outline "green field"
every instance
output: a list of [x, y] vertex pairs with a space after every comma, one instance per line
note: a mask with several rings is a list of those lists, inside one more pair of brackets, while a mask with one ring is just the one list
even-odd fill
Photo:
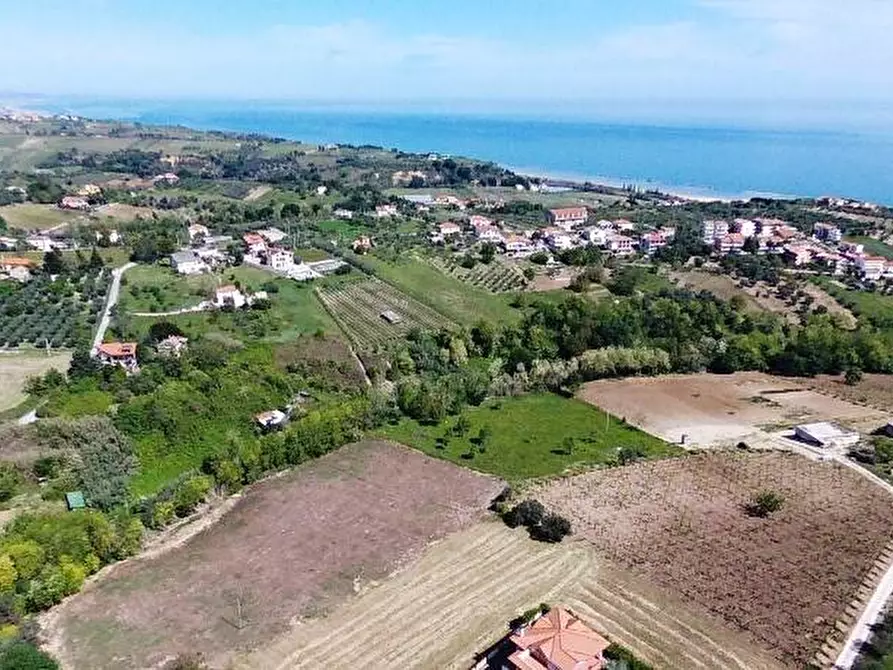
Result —
[[838, 283], [825, 277], [815, 277], [811, 280], [823, 289], [839, 303], [850, 310], [861, 321], [867, 321], [879, 327], [886, 328], [893, 327], [893, 296], [885, 295], [874, 292], [854, 290], [842, 286]]
[[170, 311], [193, 306], [208, 298], [219, 284], [225, 283], [220, 277], [208, 274], [194, 275], [178, 275], [172, 268], [155, 265], [139, 265], [128, 270], [125, 275], [119, 300], [119, 309], [128, 312], [157, 312]]
[[[232, 312], [213, 311], [162, 317], [168, 321], [175, 323], [189, 335], [193, 337], [210, 333], [220, 333], [236, 337], [273, 342], [289, 342], [301, 334], [312, 334], [318, 331], [333, 333], [340, 332], [317, 298], [311, 285], [277, 277], [258, 269], [243, 266], [225, 270], [220, 278], [223, 283], [240, 283], [244, 292], [251, 293], [261, 290], [262, 285], [272, 283], [279, 291], [270, 293], [271, 307], [268, 311], [243, 310]], [[124, 334], [133, 337], [143, 337], [157, 318], [148, 316], [125, 317]]]
[[483, 319], [495, 323], [515, 323], [520, 317], [520, 312], [509, 305], [510, 296], [491, 294], [441, 272], [429, 264], [411, 256], [397, 263], [392, 263], [370, 256], [363, 259], [373, 267], [379, 277], [396, 286], [404, 292], [420, 301], [429, 305], [455, 322], [465, 325], [471, 325]]
[[[436, 426], [424, 426], [415, 421], [407, 419], [378, 431], [380, 436], [415, 447], [430, 455], [511, 480], [560, 474], [570, 467], [610, 463], [616, 460], [620, 447], [640, 447], [650, 458], [676, 454], [678, 450], [666, 443], [634, 428], [584, 402], [551, 394], [535, 394], [489, 401], [480, 407], [470, 408], [464, 412], [472, 428], [463, 436], [448, 435], [458, 419], [452, 418]], [[472, 441], [484, 426], [492, 432], [483, 454]], [[571, 454], [565, 451], [565, 438], [574, 438], [575, 444]], [[447, 443], [440, 442], [447, 435]]]
[[67, 210], [62, 210], [53, 205], [48, 205], [28, 203], [24, 203], [0, 207], [0, 215], [7, 223], [10, 228], [16, 228], [26, 230], [42, 230], [52, 228], [79, 218], [86, 215], [82, 212]]
[[872, 237], [864, 236], [846, 236], [844, 240], [863, 245], [866, 254], [880, 256], [889, 259], [893, 259], [893, 246], [885, 243]]

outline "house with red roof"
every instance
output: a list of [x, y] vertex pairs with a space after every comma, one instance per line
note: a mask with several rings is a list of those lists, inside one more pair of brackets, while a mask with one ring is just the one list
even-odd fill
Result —
[[250, 254], [257, 255], [264, 253], [267, 249], [267, 242], [262, 236], [257, 233], [247, 233], [243, 235], [243, 241], [246, 247], [246, 251]]
[[558, 607], [550, 610], [529, 623], [518, 628], [483, 655], [474, 670], [601, 670], [608, 665], [604, 654], [611, 643], [593, 630], [568, 609]]
[[552, 225], [563, 229], [569, 231], [578, 226], [584, 225], [588, 219], [588, 212], [587, 207], [571, 207], [552, 209], [548, 211], [547, 216], [548, 222]]
[[134, 372], [138, 371], [137, 351], [137, 343], [133, 342], [107, 342], [99, 345], [96, 352], [96, 358], [103, 365], [114, 366], [118, 366], [129, 372]]

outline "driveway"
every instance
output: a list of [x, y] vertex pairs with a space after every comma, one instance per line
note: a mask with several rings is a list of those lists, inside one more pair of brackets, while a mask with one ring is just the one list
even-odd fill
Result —
[[127, 270], [138, 264], [131, 262], [112, 271], [112, 282], [110, 287], [104, 312], [94, 339], [91, 351], [91, 356], [95, 356], [99, 346], [103, 341], [104, 336], [110, 324], [111, 316], [111, 312], [117, 303], [120, 291], [121, 278]]

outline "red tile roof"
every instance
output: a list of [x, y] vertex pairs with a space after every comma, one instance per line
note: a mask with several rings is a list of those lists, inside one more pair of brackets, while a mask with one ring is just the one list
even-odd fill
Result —
[[606, 639], [594, 631], [568, 611], [561, 608], [554, 608], [531, 625], [521, 635], [512, 635], [510, 639], [520, 649], [509, 658], [520, 668], [537, 668], [528, 661], [536, 659], [542, 667], [557, 670], [598, 670], [604, 667], [603, 653], [611, 645]]
[[137, 349], [137, 343], [129, 342], [107, 342], [99, 345], [98, 350], [101, 353], [113, 358], [122, 358], [135, 356]]
[[565, 208], [558, 208], [549, 210], [551, 215], [556, 219], [565, 218], [584, 218], [588, 217], [588, 210], [584, 207], [569, 207]]
[[0, 260], [0, 266], [23, 267], [31, 267], [37, 264], [28, 258], [18, 257], [7, 257]]

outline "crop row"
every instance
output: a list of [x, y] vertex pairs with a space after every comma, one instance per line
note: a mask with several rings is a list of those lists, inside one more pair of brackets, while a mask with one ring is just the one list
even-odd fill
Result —
[[[362, 351], [376, 351], [401, 338], [414, 328], [433, 330], [449, 325], [446, 319], [430, 308], [404, 294], [395, 288], [377, 279], [370, 279], [337, 287], [327, 287], [319, 290], [319, 295], [328, 310], [358, 348]], [[386, 311], [394, 312], [399, 318], [399, 323], [390, 323], [381, 315]]]
[[431, 258], [430, 263], [439, 270], [467, 283], [492, 293], [500, 293], [525, 289], [527, 281], [520, 269], [514, 266], [499, 261], [495, 261], [488, 264], [479, 263], [470, 269], [465, 268], [452, 260], [447, 261], [437, 258]]

